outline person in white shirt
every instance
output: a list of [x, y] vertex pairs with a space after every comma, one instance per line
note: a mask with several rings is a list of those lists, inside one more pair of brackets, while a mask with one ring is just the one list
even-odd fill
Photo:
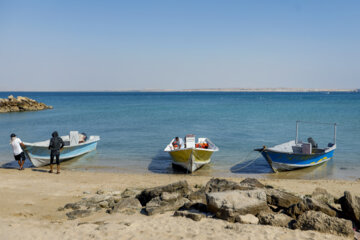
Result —
[[12, 145], [14, 157], [16, 161], [18, 161], [19, 166], [19, 170], [24, 170], [23, 166], [25, 162], [25, 155], [23, 149], [25, 146], [19, 137], [18, 139], [14, 133], [13, 132], [10, 136], [11, 139], [10, 142], [11, 147]]

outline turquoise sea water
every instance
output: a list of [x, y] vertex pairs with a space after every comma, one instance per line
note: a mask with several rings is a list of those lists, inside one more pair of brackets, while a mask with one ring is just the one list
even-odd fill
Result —
[[[256, 174], [268, 177], [311, 178], [342, 178], [351, 179], [360, 177], [360, 93], [224, 93], [220, 92], [202, 93], [154, 93], [132, 92], [121, 93], [117, 92], [22, 92], [16, 93], [0, 92], [0, 98], [4, 98], [11, 94], [26, 96], [53, 106], [55, 109], [36, 112], [10, 113], [0, 114], [0, 162], [3, 167], [12, 166], [14, 162], [8, 138], [13, 131], [24, 141], [33, 142], [48, 139], [53, 131], [57, 130], [61, 135], [67, 135], [72, 129], [92, 135], [100, 135], [101, 139], [96, 151], [63, 164], [64, 168], [96, 171], [173, 173], [170, 156], [162, 150], [174, 136], [184, 136], [191, 133], [199, 137], [209, 137], [221, 150], [214, 154], [212, 163], [196, 172], [197, 175], [225, 176], [240, 176], [244, 174]], [[295, 138], [295, 120], [319, 122], [334, 122], [338, 123], [337, 148], [334, 159], [327, 163], [318, 167], [278, 174], [268, 174], [272, 171], [264, 159], [252, 149], [265, 145], [272, 146]], [[300, 129], [300, 137], [305, 141], [310, 135], [322, 146], [332, 141], [333, 127], [326, 125], [301, 124]], [[249, 160], [254, 162], [248, 166]]]

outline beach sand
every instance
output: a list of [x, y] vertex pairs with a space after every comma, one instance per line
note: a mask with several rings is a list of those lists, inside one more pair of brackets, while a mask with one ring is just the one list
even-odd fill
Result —
[[[172, 216], [173, 212], [149, 216], [139, 213], [131, 215], [125, 215], [120, 213], [110, 214], [100, 211], [88, 217], [68, 220], [64, 212], [57, 209], [68, 203], [78, 201], [83, 197], [91, 195], [100, 189], [107, 191], [122, 191], [128, 188], [144, 188], [164, 185], [181, 180], [187, 180], [190, 185], [204, 184], [212, 177], [202, 176], [158, 174], [129, 174], [73, 171], [65, 170], [59, 175], [46, 173], [46, 169], [27, 169], [20, 171], [13, 169], [0, 169], [0, 239], [130, 239], [270, 239], [344, 239], [338, 236], [311, 231], [292, 230], [278, 227], [232, 223], [217, 219], [205, 218], [198, 222], [185, 218]], [[276, 179], [259, 179], [262, 183], [270, 185], [303, 195], [312, 193], [315, 188], [320, 187], [324, 188], [330, 193], [337, 197], [341, 197], [346, 189], [360, 197], [360, 180], [351, 181], [345, 180], [298, 180]], [[242, 181], [241, 177], [229, 179], [237, 182]]]

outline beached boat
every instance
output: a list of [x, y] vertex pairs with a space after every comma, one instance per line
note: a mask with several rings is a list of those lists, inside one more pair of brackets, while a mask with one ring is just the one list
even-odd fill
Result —
[[[61, 150], [60, 157], [60, 162], [62, 162], [79, 156], [94, 150], [96, 149], [97, 143], [101, 138], [98, 136], [93, 136], [87, 137], [84, 142], [79, 142], [79, 133], [76, 131], [71, 131], [69, 135], [65, 136], [61, 136], [65, 144], [64, 148]], [[50, 140], [46, 140], [44, 141], [32, 143], [24, 142], [25, 147], [26, 146], [25, 150], [30, 160], [35, 167], [39, 167], [50, 164], [50, 151], [48, 148]]]
[[169, 153], [172, 158], [172, 164], [176, 165], [186, 169], [187, 171], [191, 173], [204, 165], [209, 163], [211, 161], [211, 157], [213, 153], [219, 150], [219, 148], [207, 138], [198, 138], [196, 143], [194, 135], [187, 135], [185, 138], [185, 143], [177, 147], [172, 146], [175, 138], [167, 145], [164, 151]]
[[[304, 142], [298, 141], [298, 130], [300, 121], [296, 121], [296, 139], [273, 147], [268, 148], [265, 146], [262, 148], [255, 149], [255, 151], [259, 151], [267, 161], [273, 170], [273, 172], [294, 170], [295, 169], [309, 167], [324, 163], [332, 159], [334, 152], [336, 148], [336, 123], [330, 125], [334, 125], [334, 136], [333, 143], [329, 143], [326, 147], [320, 149], [312, 138], [308, 138], [308, 142]], [[329, 124], [327, 123], [317, 123], [320, 124]]]

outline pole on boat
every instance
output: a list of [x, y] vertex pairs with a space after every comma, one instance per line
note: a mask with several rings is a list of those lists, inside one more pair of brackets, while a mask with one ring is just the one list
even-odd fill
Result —
[[336, 146], [336, 128], [337, 124], [335, 122], [334, 127], [334, 143]]
[[299, 121], [297, 119], [296, 124], [296, 133], [295, 144], [298, 144], [298, 125]]

